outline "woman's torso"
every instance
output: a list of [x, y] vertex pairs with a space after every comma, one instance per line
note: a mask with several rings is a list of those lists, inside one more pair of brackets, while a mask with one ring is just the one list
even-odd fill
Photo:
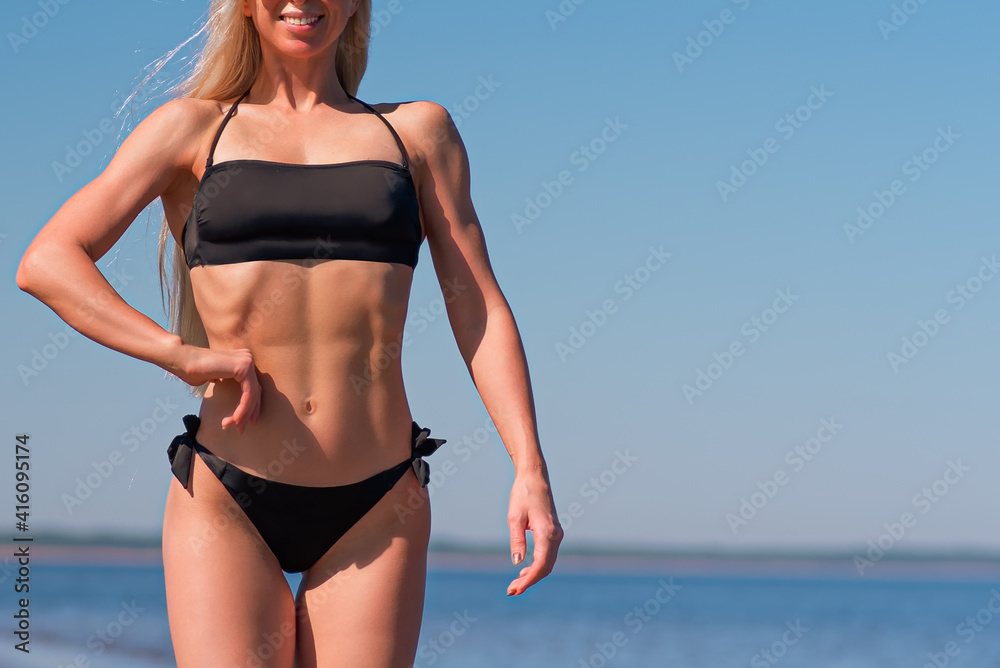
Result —
[[[222, 458], [263, 477], [304, 485], [337, 485], [356, 481], [396, 464], [410, 455], [411, 419], [401, 372], [402, 337], [413, 270], [406, 264], [348, 259], [292, 259], [247, 261], [192, 267], [190, 275], [195, 300], [212, 349], [251, 349], [261, 388], [261, 409], [257, 426], [249, 425], [242, 435], [220, 426], [223, 417], [233, 414], [242, 390], [234, 379], [210, 383], [203, 399], [198, 440]], [[334, 111], [326, 109], [304, 122], [285, 120], [280, 115], [244, 102], [225, 126], [213, 156], [215, 165], [231, 160], [256, 159], [295, 164], [331, 164], [366, 159], [401, 163], [404, 159], [385, 125], [368, 110]], [[163, 198], [168, 225], [182, 248], [181, 232], [188, 219], [201, 174], [192, 168], [190, 184]], [[203, 156], [233, 100], [218, 104], [219, 116], [207, 130]], [[346, 172], [330, 170], [329, 179], [346, 176]]]

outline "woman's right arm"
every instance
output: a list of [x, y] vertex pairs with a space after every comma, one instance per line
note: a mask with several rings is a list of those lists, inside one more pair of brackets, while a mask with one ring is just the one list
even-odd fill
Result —
[[211, 351], [184, 344], [179, 337], [127, 304], [104, 277], [95, 264], [118, 241], [138, 214], [154, 199], [190, 182], [191, 168], [206, 131], [217, 114], [201, 101], [179, 98], [163, 104], [137, 125], [125, 140], [105, 170], [68, 199], [32, 240], [19, 263], [15, 279], [19, 288], [43, 302], [74, 329], [106, 347], [157, 365], [193, 385], [224, 377], [235, 378], [243, 385], [244, 397], [227, 426], [235, 424], [241, 434], [247, 421], [256, 419], [259, 389], [251, 360], [246, 362], [249, 351]]

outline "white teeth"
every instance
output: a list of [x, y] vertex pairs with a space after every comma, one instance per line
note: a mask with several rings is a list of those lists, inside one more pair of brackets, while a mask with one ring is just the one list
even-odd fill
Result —
[[320, 17], [310, 17], [306, 18], [296, 17], [289, 17], [283, 16], [282, 19], [291, 25], [310, 25], [318, 21]]

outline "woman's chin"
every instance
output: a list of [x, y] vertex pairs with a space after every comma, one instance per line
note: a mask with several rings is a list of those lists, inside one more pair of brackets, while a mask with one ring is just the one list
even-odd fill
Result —
[[304, 58], [318, 55], [324, 52], [324, 48], [318, 46], [310, 40], [305, 40], [290, 38], [281, 39], [277, 44], [272, 44], [272, 51], [279, 56], [293, 58]]

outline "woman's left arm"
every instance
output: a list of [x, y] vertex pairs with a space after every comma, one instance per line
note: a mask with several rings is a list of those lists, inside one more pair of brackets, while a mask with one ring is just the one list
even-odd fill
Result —
[[540, 447], [529, 374], [522, 342], [511, 309], [497, 282], [489, 260], [482, 229], [471, 200], [469, 161], [465, 146], [447, 109], [429, 100], [408, 103], [413, 108], [406, 125], [413, 128], [415, 166], [410, 165], [419, 175], [418, 190], [422, 219], [435, 270], [443, 292], [451, 328], [474, 383], [512, 461], [515, 474], [508, 513], [512, 562], [516, 565], [526, 557], [526, 531], [531, 530], [534, 541], [533, 559], [508, 586], [507, 595], [518, 595], [551, 572], [563, 534], [554, 505], [546, 464]]

